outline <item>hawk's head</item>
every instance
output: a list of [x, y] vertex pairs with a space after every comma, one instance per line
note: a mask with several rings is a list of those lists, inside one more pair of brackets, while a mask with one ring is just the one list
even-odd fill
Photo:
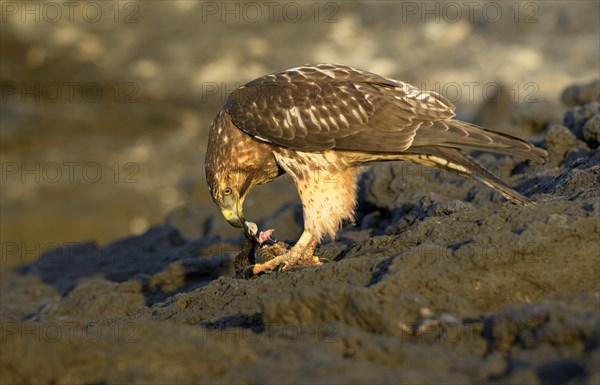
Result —
[[253, 186], [269, 182], [282, 173], [268, 144], [260, 142], [236, 127], [233, 123], [228, 113], [223, 110], [217, 114], [210, 128], [206, 158], [206, 178], [210, 192], [214, 201], [227, 221], [232, 225], [240, 228], [245, 226], [242, 204], [246, 195]]
[[221, 111], [215, 118], [210, 128], [205, 168], [207, 181], [210, 192], [214, 201], [225, 218], [232, 226], [240, 228], [244, 226], [243, 201], [250, 188], [255, 184], [251, 164], [253, 164], [252, 159], [248, 153], [248, 146], [243, 139], [243, 134], [231, 122], [227, 114]]
[[219, 171], [219, 165], [206, 164], [206, 170], [207, 180], [210, 192], [214, 201], [225, 218], [232, 226], [240, 228], [244, 226], [243, 202], [246, 194], [249, 188], [248, 178], [240, 171], [233, 170], [226, 168]]

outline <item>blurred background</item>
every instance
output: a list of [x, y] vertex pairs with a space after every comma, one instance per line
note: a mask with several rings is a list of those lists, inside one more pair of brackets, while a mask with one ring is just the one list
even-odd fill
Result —
[[[548, 124], [558, 123], [565, 108], [559, 99], [563, 89], [573, 83], [591, 81], [599, 77], [600, 6], [598, 1], [525, 1], [419, 2], [381, 1], [234, 2], [185, 0], [179, 1], [1, 2], [0, 72], [1, 90], [1, 228], [2, 262], [10, 264], [32, 262], [41, 252], [70, 243], [94, 240], [102, 244], [120, 237], [141, 233], [154, 224], [172, 222], [190, 239], [214, 230], [225, 237], [240, 235], [222, 220], [209, 195], [204, 181], [203, 166], [208, 127], [232, 89], [257, 77], [276, 70], [305, 63], [326, 62], [343, 63], [440, 92], [456, 104], [459, 118], [531, 139], [541, 138]], [[245, 201], [247, 217], [257, 222], [298, 198], [287, 178], [259, 188]]]

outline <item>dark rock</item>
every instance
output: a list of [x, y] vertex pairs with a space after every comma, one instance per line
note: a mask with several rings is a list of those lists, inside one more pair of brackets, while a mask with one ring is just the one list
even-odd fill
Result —
[[555, 125], [550, 128], [545, 141], [549, 155], [548, 165], [554, 167], [559, 165], [565, 158], [568, 152], [572, 150], [573, 148], [578, 147], [586, 148], [587, 147], [585, 143], [577, 139], [573, 132], [566, 127], [559, 125]]
[[589, 120], [584, 124], [582, 131], [583, 131], [583, 139], [590, 144], [591, 148], [596, 148], [600, 142], [600, 113], [593, 115]]
[[[596, 120], [595, 116], [600, 114], [600, 101], [594, 101], [585, 105], [569, 109], [565, 115], [562, 123], [567, 127], [581, 140], [587, 140], [584, 134], [584, 127], [588, 121], [592, 119]], [[595, 128], [594, 123], [589, 123], [593, 126], [588, 126], [589, 133], [587, 134], [588, 138], [592, 138], [594, 136]]]
[[585, 105], [593, 101], [597, 100], [600, 96], [600, 80], [596, 80], [589, 83], [583, 84], [578, 84], [567, 87], [563, 92], [561, 96], [561, 100], [564, 105], [571, 107], [580, 106]]

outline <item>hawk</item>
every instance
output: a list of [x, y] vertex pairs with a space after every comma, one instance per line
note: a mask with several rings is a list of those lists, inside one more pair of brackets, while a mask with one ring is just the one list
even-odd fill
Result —
[[211, 125], [206, 156], [206, 172], [209, 189], [214, 201], [227, 221], [235, 227], [247, 227], [243, 213], [243, 201], [253, 186], [270, 182], [285, 172], [291, 176], [299, 193], [303, 206], [304, 231], [294, 246], [276, 258], [253, 266], [253, 274], [274, 269], [281, 265], [285, 268], [297, 264], [321, 264], [313, 255], [315, 247], [327, 235], [333, 238], [345, 220], [352, 220], [357, 202], [358, 166], [375, 161], [408, 161], [473, 177], [498, 191], [515, 203], [526, 204], [531, 201], [512, 189], [466, 154], [465, 150], [479, 150], [516, 156], [543, 163], [547, 155], [546, 151], [518, 138], [454, 119], [454, 105], [435, 92], [421, 90], [409, 84], [348, 66], [333, 64], [308, 64], [266, 75], [241, 86], [232, 92]]

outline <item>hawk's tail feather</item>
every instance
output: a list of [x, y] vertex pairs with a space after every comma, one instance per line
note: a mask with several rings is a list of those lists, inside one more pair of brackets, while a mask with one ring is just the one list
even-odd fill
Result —
[[423, 127], [418, 130], [412, 146], [439, 146], [459, 148], [463, 150], [474, 150], [498, 153], [525, 158], [540, 163], [544, 163], [547, 157], [547, 152], [543, 149], [536, 147], [528, 142], [510, 135], [494, 131], [469, 123], [458, 120], [451, 120], [443, 122], [442, 130], [435, 124], [429, 127]]
[[460, 174], [464, 176], [471, 176], [489, 186], [499, 191], [505, 197], [515, 203], [525, 205], [533, 203], [533, 202], [507, 185], [501, 180], [472, 158], [459, 149], [455, 148], [435, 146], [427, 149], [426, 154], [418, 154], [419, 162], [429, 166], [432, 166]]

